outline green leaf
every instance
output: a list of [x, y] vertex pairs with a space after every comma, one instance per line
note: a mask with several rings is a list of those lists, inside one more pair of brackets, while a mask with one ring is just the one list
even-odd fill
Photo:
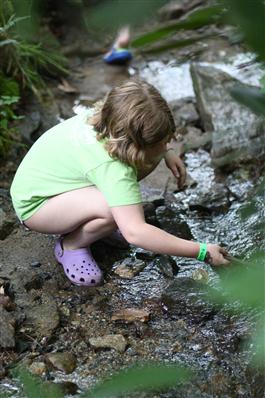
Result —
[[7, 39], [5, 40], [1, 40], [0, 43], [0, 47], [2, 47], [8, 45], [15, 44], [13, 45], [17, 44], [17, 40], [13, 39]]
[[[8, 122], [7, 119], [4, 119], [0, 120], [0, 129], [7, 129]], [[1, 133], [0, 135], [0, 140], [1, 138]]]
[[10, 105], [18, 102], [19, 101], [19, 97], [12, 96], [14, 97], [8, 96], [0, 96], [0, 106], [3, 105]]
[[259, 89], [254, 87], [242, 86], [236, 86], [229, 90], [231, 94], [234, 99], [251, 109], [252, 111], [258, 115], [262, 115], [265, 116], [265, 93], [264, 93]]
[[191, 372], [179, 365], [167, 365], [150, 363], [144, 366], [135, 366], [126, 370], [124, 370], [115, 375], [110, 379], [97, 386], [91, 392], [83, 394], [81, 398], [113, 398], [121, 396], [121, 394], [128, 394], [137, 391], [158, 390], [165, 389], [176, 386], [177, 383], [182, 382], [191, 376]]
[[264, 44], [265, 38], [265, 4], [264, 0], [225, 0], [224, 3], [228, 9], [228, 14], [232, 23], [240, 28], [243, 32], [245, 36], [246, 41], [251, 47], [260, 57], [265, 62], [265, 48]]
[[161, 46], [156, 46], [149, 48], [144, 48], [142, 51], [145, 53], [149, 53], [153, 54], [177, 48], [182, 48], [204, 40], [208, 38], [213, 37], [213, 35], [207, 35], [203, 36], [187, 39], [172, 41], [171, 42], [164, 44], [159, 45]]
[[17, 82], [15, 80], [7, 78], [7, 77], [2, 74], [0, 74], [0, 95], [3, 96], [12, 96], [19, 97], [19, 86]]
[[234, 303], [235, 301], [244, 306], [263, 309], [265, 304], [264, 284], [265, 276], [265, 252], [256, 251], [247, 262], [235, 261], [233, 262], [220, 273], [222, 290], [226, 293], [224, 297], [220, 292], [216, 291], [212, 297], [214, 300], [222, 303], [227, 302]]
[[215, 22], [220, 21], [223, 15], [224, 8], [221, 6], [213, 6], [194, 11], [185, 19], [176, 23], [168, 25], [156, 30], [141, 36], [132, 41], [132, 46], [136, 48], [139, 47], [156, 42], [178, 31], [183, 29], [188, 30], [195, 29], [211, 24]]

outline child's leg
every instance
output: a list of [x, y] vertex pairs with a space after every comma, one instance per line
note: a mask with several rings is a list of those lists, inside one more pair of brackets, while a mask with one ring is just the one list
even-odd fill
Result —
[[52, 197], [33, 215], [25, 221], [26, 226], [35, 231], [43, 233], [54, 234], [66, 234], [64, 241], [64, 248], [69, 250], [86, 247], [95, 241], [107, 235], [117, 228], [107, 203], [103, 195], [94, 187], [88, 187], [71, 191]]

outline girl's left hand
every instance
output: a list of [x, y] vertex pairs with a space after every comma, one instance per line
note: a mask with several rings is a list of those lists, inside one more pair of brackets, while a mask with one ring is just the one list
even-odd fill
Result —
[[166, 165], [171, 171], [175, 178], [177, 179], [178, 183], [178, 187], [181, 188], [183, 187], [186, 179], [186, 168], [183, 162], [180, 158], [181, 157], [177, 156], [173, 149], [171, 151], [171, 149], [166, 152], [164, 157]]

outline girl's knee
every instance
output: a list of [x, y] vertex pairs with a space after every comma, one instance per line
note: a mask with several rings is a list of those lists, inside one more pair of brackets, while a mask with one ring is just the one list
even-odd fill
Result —
[[84, 231], [88, 231], [91, 232], [91, 228], [96, 230], [97, 231], [103, 230], [106, 231], [111, 231], [116, 229], [118, 227], [117, 226], [111, 213], [106, 213], [106, 214], [102, 216], [99, 218], [92, 220], [94, 221], [89, 221], [83, 225], [83, 227]]

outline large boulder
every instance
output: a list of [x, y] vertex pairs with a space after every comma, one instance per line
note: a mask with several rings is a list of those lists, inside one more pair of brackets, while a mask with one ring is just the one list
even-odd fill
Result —
[[196, 93], [198, 109], [201, 117], [203, 126], [206, 131], [212, 131], [212, 152], [211, 152], [213, 164], [217, 167], [222, 167], [228, 165], [234, 165], [242, 161], [246, 162], [264, 156], [265, 152], [265, 119], [257, 116], [246, 107], [242, 106], [231, 97], [230, 90], [234, 85], [240, 85], [243, 84], [215, 67], [194, 64], [191, 67], [191, 72], [195, 93]]

